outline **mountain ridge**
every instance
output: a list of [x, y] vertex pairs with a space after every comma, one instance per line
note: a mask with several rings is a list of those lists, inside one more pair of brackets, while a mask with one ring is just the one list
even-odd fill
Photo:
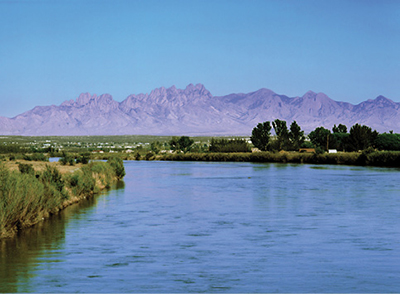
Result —
[[121, 102], [115, 101], [110, 93], [99, 95], [82, 92], [75, 100], [67, 100], [58, 105], [38, 106], [12, 118], [0, 117], [0, 134], [32, 136], [45, 135], [124, 135], [128, 134], [167, 135], [250, 135], [252, 129], [260, 122], [278, 119], [286, 120], [290, 124], [294, 119], [307, 133], [320, 126], [331, 129], [334, 124], [345, 124], [349, 128], [356, 123], [367, 125], [380, 132], [396, 131], [400, 133], [400, 104], [381, 95], [354, 105], [347, 102], [335, 101], [323, 93], [316, 93], [310, 90], [302, 96], [290, 97], [278, 94], [267, 88], [248, 93], [234, 93], [223, 96], [214, 96], [201, 84], [190, 84], [184, 89], [177, 89], [174, 85], [168, 88], [162, 87], [154, 89], [149, 93], [131, 94]]

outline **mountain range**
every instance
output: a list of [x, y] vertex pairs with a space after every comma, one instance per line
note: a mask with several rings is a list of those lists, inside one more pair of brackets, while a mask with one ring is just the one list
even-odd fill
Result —
[[249, 93], [230, 94], [225, 96], [214, 96], [201, 84], [190, 84], [184, 89], [178, 89], [174, 86], [167, 88], [162, 87], [155, 89], [149, 94], [131, 95], [121, 102], [116, 102], [109, 93], [98, 96], [83, 92], [76, 100], [65, 101], [61, 105], [39, 106], [12, 118], [0, 117], [0, 135], [22, 135], [26, 136], [59, 135], [124, 135], [129, 134], [142, 135], [188, 135], [192, 136], [211, 135], [240, 135], [249, 136], [252, 130], [258, 123], [277, 119], [286, 120], [288, 125], [295, 120], [306, 133], [320, 126], [331, 129], [334, 124], [343, 124], [349, 127], [357, 123], [366, 125], [380, 132], [400, 132], [400, 104], [382, 96], [355, 105], [330, 99], [326, 94], [309, 91], [302, 96], [292, 97], [277, 94], [265, 88]]

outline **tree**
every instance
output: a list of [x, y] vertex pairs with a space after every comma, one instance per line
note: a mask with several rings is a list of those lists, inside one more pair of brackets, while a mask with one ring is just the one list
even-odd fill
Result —
[[344, 125], [340, 124], [337, 126], [336, 127], [336, 123], [332, 129], [332, 132], [335, 133], [347, 133], [347, 127]]
[[153, 153], [158, 154], [160, 151], [162, 147], [161, 143], [158, 141], [154, 141], [156, 142], [152, 142], [150, 146], [152, 152], [155, 152]]
[[180, 138], [176, 137], [172, 137], [172, 138], [169, 142], [169, 144], [172, 150], [177, 151], [182, 151], [185, 153], [189, 151], [190, 151], [192, 144], [193, 146], [194, 141], [188, 137], [186, 136], [181, 136]]
[[77, 158], [76, 159], [76, 163], [88, 164], [90, 160], [90, 153], [81, 153], [81, 155]]
[[324, 150], [327, 150], [329, 147], [329, 142], [330, 130], [326, 129], [323, 127], [318, 127], [308, 135], [308, 136], [315, 147], [320, 148]]
[[278, 142], [278, 146], [279, 150], [284, 149], [288, 146], [289, 140], [289, 133], [287, 128], [286, 121], [277, 119], [276, 120], [272, 122], [272, 124], [276, 134]]
[[291, 149], [295, 150], [299, 150], [299, 149], [304, 142], [305, 140], [304, 131], [301, 131], [301, 129], [299, 125], [298, 125], [296, 121], [293, 121], [290, 126], [289, 138], [290, 146], [291, 144]]
[[330, 141], [329, 145], [338, 150], [345, 150], [348, 144], [348, 139], [349, 135], [347, 132], [347, 126], [340, 124], [337, 127], [335, 123], [332, 129], [332, 133], [329, 140], [331, 140]]
[[372, 130], [369, 126], [356, 124], [351, 127], [350, 131], [348, 146], [349, 150], [354, 151], [363, 150], [369, 148], [367, 147], [372, 147], [378, 135], [378, 131], [372, 131]]
[[332, 148], [343, 151], [347, 149], [348, 143], [349, 133], [345, 133], [338, 132], [331, 134], [329, 140], [329, 146]]
[[68, 164], [72, 166], [75, 164], [75, 159], [69, 154], [64, 151], [62, 153], [61, 159], [60, 157], [59, 161], [62, 165], [66, 165]]
[[265, 121], [267, 122], [260, 123], [252, 130], [252, 134], [250, 138], [254, 146], [262, 151], [267, 151], [268, 149], [271, 132], [272, 127], [271, 126], [269, 121]]
[[375, 142], [375, 147], [380, 150], [400, 151], [400, 134], [393, 134], [393, 132], [389, 133], [387, 133], [379, 134], [376, 139]]

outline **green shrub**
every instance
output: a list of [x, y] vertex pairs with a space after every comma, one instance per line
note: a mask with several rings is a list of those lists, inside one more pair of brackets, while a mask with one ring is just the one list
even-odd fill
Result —
[[50, 213], [59, 207], [65, 199], [65, 195], [57, 184], [57, 177], [53, 171], [47, 170], [39, 175], [39, 180], [33, 173], [27, 173], [11, 172], [1, 165], [0, 170], [0, 237], [4, 237], [21, 228], [33, 224], [42, 219], [44, 215]]
[[23, 155], [23, 159], [29, 161], [43, 161], [48, 162], [49, 160], [48, 156], [47, 158], [43, 153], [34, 153], [31, 155]]
[[151, 151], [149, 152], [145, 155], [145, 160], [154, 160], [155, 158], [155, 153], [154, 155]]
[[139, 152], [136, 152], [134, 156], [135, 160], [140, 160], [141, 156]]
[[90, 155], [89, 153], [86, 153], [82, 154], [78, 157], [76, 159], [76, 163], [79, 164], [79, 163], [84, 164], [88, 164], [90, 159]]
[[72, 166], [75, 164], [75, 159], [69, 154], [63, 151], [62, 154], [62, 156], [59, 160], [59, 161], [62, 165], [66, 165], [68, 164]]
[[18, 166], [19, 170], [21, 173], [30, 174], [34, 174], [35, 172], [32, 164], [27, 164], [19, 163]]
[[211, 143], [209, 147], [209, 151], [212, 152], [220, 152], [224, 153], [235, 152], [251, 152], [250, 148], [246, 140], [242, 139], [235, 139], [231, 140], [223, 139], [216, 139], [212, 138]]
[[74, 195], [79, 196], [83, 196], [90, 195], [94, 192], [96, 184], [95, 180], [93, 177], [92, 171], [90, 167], [89, 166], [85, 166], [80, 169], [81, 170], [76, 171], [72, 174], [65, 177], [65, 182], [67, 187], [69, 187], [72, 191]]
[[67, 190], [71, 191], [73, 195], [80, 197], [85, 196], [89, 196], [103, 188], [95, 183], [97, 178], [105, 187], [109, 187], [117, 175], [121, 179], [125, 174], [122, 160], [119, 158], [111, 158], [108, 163], [102, 162], [89, 163], [72, 174], [63, 175], [54, 167], [47, 165], [45, 171], [34, 174], [32, 166], [28, 164], [19, 164], [20, 172], [17, 171], [11, 172], [0, 162], [0, 238], [10, 236], [21, 228], [35, 224], [44, 217], [61, 209], [69, 197]]
[[117, 157], [112, 157], [107, 160], [108, 165], [109, 164], [114, 169], [116, 177], [119, 179], [122, 179], [125, 175], [126, 174], [124, 166], [123, 161], [121, 158]]

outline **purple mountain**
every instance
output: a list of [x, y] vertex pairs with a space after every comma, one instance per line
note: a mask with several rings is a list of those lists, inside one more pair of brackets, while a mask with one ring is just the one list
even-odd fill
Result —
[[174, 87], [154, 89], [150, 94], [129, 95], [123, 102], [114, 101], [111, 95], [105, 94], [99, 96], [83, 93], [75, 100], [64, 101], [60, 106], [38, 106], [13, 118], [0, 117], [0, 135], [111, 135], [134, 134], [163, 135], [250, 135], [252, 129], [260, 122], [278, 119], [286, 120], [289, 125], [294, 119], [307, 132], [321, 126], [331, 129], [334, 124], [345, 124], [349, 128], [356, 123], [367, 125], [380, 132], [390, 131], [400, 132], [400, 103], [396, 103], [382, 96], [354, 105], [348, 103], [334, 101], [324, 94], [310, 91], [300, 97], [290, 97], [279, 95], [268, 89], [263, 89], [247, 94], [232, 94], [224, 96], [214, 96], [201, 84], [194, 85], [190, 84], [183, 90]]

